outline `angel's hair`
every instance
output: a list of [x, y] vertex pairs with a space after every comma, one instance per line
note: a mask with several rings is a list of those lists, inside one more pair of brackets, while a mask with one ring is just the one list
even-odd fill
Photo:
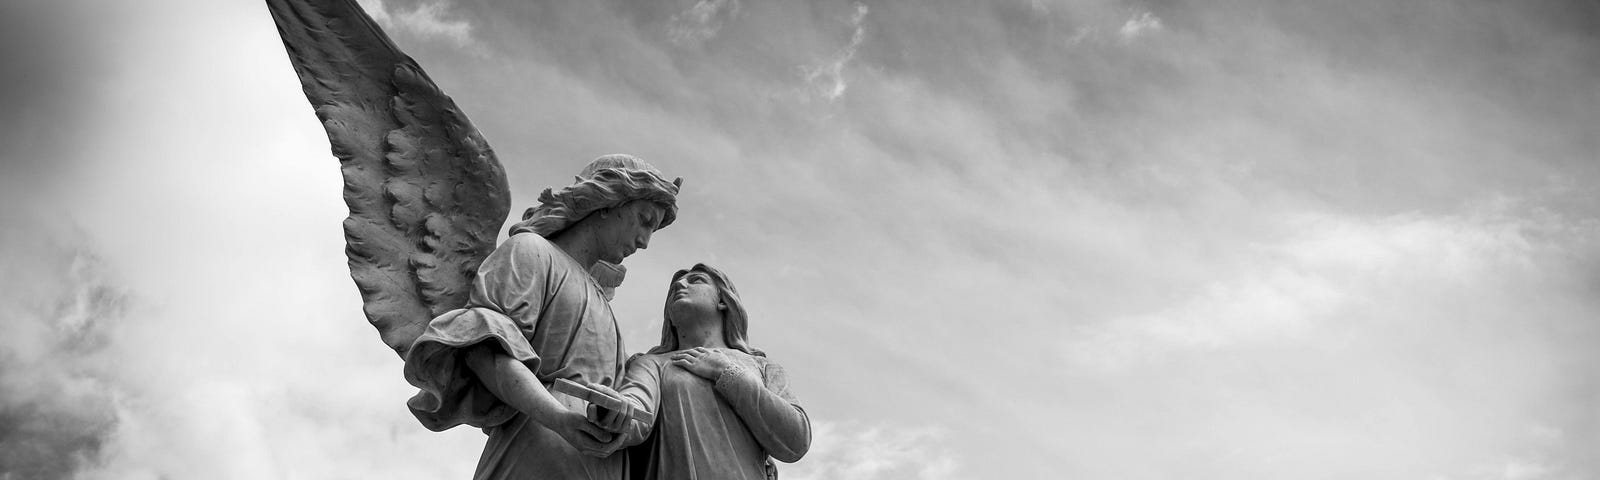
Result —
[[[712, 278], [719, 291], [719, 298], [727, 307], [723, 315], [723, 334], [725, 343], [731, 348], [756, 356], [765, 356], [765, 353], [748, 345], [748, 316], [737, 291], [725, 273], [702, 263], [676, 272], [669, 283], [669, 291], [667, 306], [671, 304], [670, 287], [671, 283], [692, 272], [703, 272]], [[646, 353], [657, 354], [679, 350], [676, 332], [671, 320], [670, 308], [664, 308], [662, 338], [661, 343]]]
[[648, 200], [660, 205], [666, 210], [658, 230], [672, 223], [676, 216], [675, 198], [682, 180], [668, 181], [654, 167], [627, 155], [607, 155], [592, 162], [577, 179], [578, 183], [556, 190], [547, 188], [539, 196], [539, 204], [526, 210], [522, 221], [512, 225], [509, 235], [531, 232], [550, 239], [596, 211], [617, 207], [635, 200]]

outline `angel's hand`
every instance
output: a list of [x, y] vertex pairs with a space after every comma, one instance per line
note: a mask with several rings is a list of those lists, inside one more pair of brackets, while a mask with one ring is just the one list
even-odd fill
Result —
[[590, 422], [583, 414], [572, 411], [564, 411], [556, 416], [554, 421], [546, 426], [556, 433], [583, 454], [598, 457], [607, 457], [621, 446], [622, 436], [605, 431]]
[[625, 406], [624, 411], [616, 411], [593, 404], [588, 406], [588, 420], [596, 426], [608, 432], [619, 433], [626, 427], [633, 414], [635, 406], [618, 392], [604, 385], [590, 382], [586, 384], [589, 388], [621, 401]]
[[723, 370], [733, 363], [724, 351], [699, 347], [672, 354], [669, 363], [679, 366], [700, 377], [713, 382], [717, 381]]

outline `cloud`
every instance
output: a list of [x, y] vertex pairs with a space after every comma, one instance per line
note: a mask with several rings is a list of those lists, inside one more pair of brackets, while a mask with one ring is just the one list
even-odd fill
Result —
[[912, 478], [934, 480], [953, 478], [957, 457], [952, 455], [944, 441], [947, 432], [934, 428], [909, 428], [867, 425], [813, 420], [813, 445], [805, 458], [793, 465], [778, 464], [782, 477], [802, 480], [833, 479], [866, 480]]
[[[1458, 215], [1400, 214], [1376, 218], [1338, 213], [1298, 214], [1286, 219], [1283, 237], [1250, 245], [1249, 255], [1232, 264], [1212, 263], [1217, 276], [1158, 310], [1081, 323], [1063, 337], [1060, 375], [1078, 389], [1108, 389], [1094, 394], [1074, 393], [1083, 414], [1067, 414], [1067, 423], [1095, 422], [1095, 412], [1133, 411], [1129, 425], [1086, 427], [1102, 433], [1065, 441], [1077, 445], [1122, 441], [1110, 431], [1141, 432], [1163, 439], [1143, 443], [1165, 461], [1189, 464], [1192, 478], [1281, 478], [1325, 461], [1320, 451], [1341, 451], [1342, 467], [1320, 470], [1336, 478], [1386, 475], [1449, 478], [1583, 478], [1595, 459], [1581, 449], [1597, 435], [1595, 418], [1582, 412], [1600, 393], [1579, 379], [1595, 376], [1594, 355], [1579, 347], [1600, 335], [1586, 320], [1597, 306], [1582, 293], [1593, 289], [1591, 270], [1600, 265], [1600, 225], [1510, 202], [1488, 204]], [[1185, 442], [1217, 445], [1185, 455]], [[1203, 466], [1207, 456], [1228, 459]], [[1130, 478], [1161, 478], [1156, 471]]]
[[1514, 458], [1506, 461], [1501, 472], [1501, 478], [1508, 480], [1535, 480], [1553, 478], [1551, 474], [1556, 472], [1554, 468], [1537, 460]]
[[700, 0], [687, 10], [673, 15], [668, 23], [668, 37], [672, 42], [680, 44], [698, 44], [714, 38], [726, 22], [730, 21], [738, 15], [740, 7], [740, 0]]
[[[99, 109], [78, 119], [79, 130], [104, 132], [104, 142], [51, 142], [53, 136], [27, 140], [48, 148], [3, 147], [8, 172], [12, 153], [40, 152], [68, 188], [0, 192], [0, 262], [8, 272], [0, 281], [0, 305], [5, 333], [0, 335], [0, 477], [112, 479], [207, 478], [439, 478], [469, 476], [482, 443], [482, 433], [466, 428], [438, 435], [420, 428], [403, 406], [412, 391], [399, 376], [397, 360], [366, 323], [340, 251], [338, 168], [315, 116], [299, 91], [270, 88], [297, 85], [269, 16], [258, 5], [159, 1], [105, 15], [118, 21], [94, 29], [93, 45], [114, 44], [102, 65], [114, 81], [60, 94], [63, 98], [114, 98], [127, 109]], [[181, 106], [187, 115], [171, 116], [175, 103], [161, 94], [124, 96], [128, 91], [179, 92], [211, 100]], [[235, 153], [225, 167], [211, 161], [229, 150]], [[196, 122], [196, 118], [233, 118], [228, 122]]]
[[1445, 289], [1471, 295], [1498, 295], [1502, 279], [1527, 277], [1535, 260], [1530, 237], [1561, 228], [1561, 220], [1535, 220], [1484, 213], [1469, 216], [1433, 217], [1407, 214], [1374, 219], [1332, 214], [1309, 214], [1286, 220], [1293, 234], [1276, 244], [1252, 244], [1249, 265], [1229, 275], [1206, 282], [1198, 293], [1162, 311], [1119, 318], [1078, 332], [1064, 349], [1075, 363], [1108, 367], [1127, 362], [1141, 362], [1171, 351], [1200, 351], [1308, 341], [1319, 332], [1350, 325], [1351, 316], [1392, 317], [1374, 305], [1396, 306], [1396, 302], [1415, 302], [1421, 299], [1391, 298], [1386, 293], [1404, 285], [1417, 290]]
[[0, 311], [5, 311], [4, 335], [0, 335], [0, 478], [72, 479], [75, 472], [100, 463], [108, 440], [120, 417], [115, 407], [123, 391], [117, 384], [105, 354], [108, 326], [121, 321], [129, 299], [126, 291], [116, 284], [99, 257], [82, 241], [82, 232], [30, 215], [17, 216], [0, 214], [0, 220], [11, 227], [0, 235], [0, 265], [6, 265], [6, 275], [0, 281]]
[[1161, 31], [1163, 27], [1161, 20], [1152, 13], [1147, 11], [1134, 16], [1128, 20], [1119, 28], [1118, 33], [1123, 40], [1131, 40], [1138, 37]]
[[451, 17], [449, 13], [452, 3], [448, 0], [425, 0], [408, 9], [402, 8], [390, 9], [388, 3], [383, 0], [358, 0], [364, 10], [388, 32], [406, 33], [423, 38], [433, 38], [446, 40], [459, 48], [479, 46], [473, 36], [473, 26], [466, 20]]
[[817, 95], [831, 102], [843, 96], [848, 86], [844, 76], [844, 69], [853, 60], [865, 37], [864, 21], [869, 10], [865, 3], [855, 2], [855, 11], [850, 20], [853, 30], [849, 43], [831, 60], [818, 65], [803, 68], [804, 77]]

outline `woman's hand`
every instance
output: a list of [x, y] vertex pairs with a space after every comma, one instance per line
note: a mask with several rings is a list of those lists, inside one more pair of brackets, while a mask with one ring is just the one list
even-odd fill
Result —
[[722, 350], [711, 350], [702, 346], [672, 354], [670, 358], [670, 363], [679, 366], [700, 377], [713, 382], [717, 381], [723, 370], [732, 364], [732, 360]]
[[624, 411], [615, 411], [592, 403], [587, 406], [588, 419], [591, 423], [608, 432], [621, 433], [633, 416], [635, 405], [620, 393], [602, 384], [589, 382], [587, 386], [591, 389], [618, 400], [625, 405]]

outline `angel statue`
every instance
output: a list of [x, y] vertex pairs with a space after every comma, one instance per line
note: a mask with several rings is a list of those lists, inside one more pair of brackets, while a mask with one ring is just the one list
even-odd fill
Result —
[[681, 178], [669, 182], [655, 167], [628, 155], [607, 155], [591, 162], [568, 187], [545, 190], [497, 248], [493, 242], [510, 208], [505, 173], [481, 135], [410, 57], [403, 55], [354, 0], [267, 0], [268, 5], [302, 85], [342, 165], [344, 195], [351, 214], [344, 223], [350, 270], [364, 301], [364, 311], [384, 342], [405, 360], [404, 377], [420, 390], [406, 405], [425, 427], [437, 431], [464, 424], [482, 428], [489, 437], [474, 477], [480, 479], [535, 478], [621, 479], [627, 473], [624, 455], [612, 455], [624, 438], [598, 426], [599, 414], [585, 415], [581, 399], [553, 396], [548, 389], [558, 379], [597, 388], [618, 383], [626, 358], [606, 290], [620, 283], [620, 261], [647, 245], [654, 231], [673, 223]]

